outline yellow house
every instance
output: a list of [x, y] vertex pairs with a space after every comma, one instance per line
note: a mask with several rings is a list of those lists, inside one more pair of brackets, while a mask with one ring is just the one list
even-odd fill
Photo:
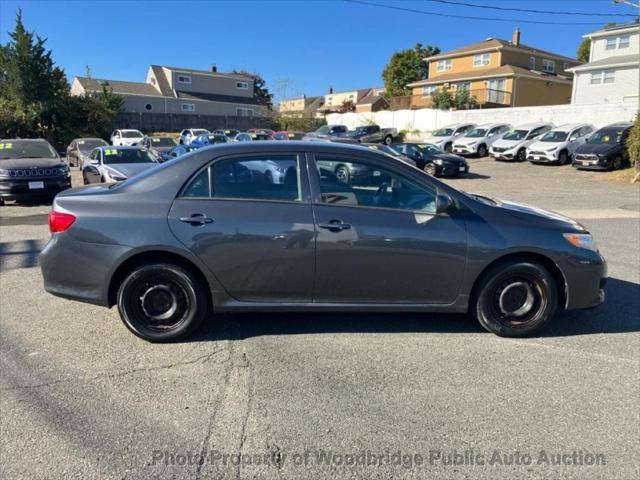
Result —
[[570, 103], [572, 90], [572, 74], [566, 70], [582, 63], [575, 59], [537, 49], [520, 43], [520, 31], [516, 28], [511, 41], [494, 38], [489, 38], [481, 42], [442, 53], [425, 59], [429, 64], [429, 75], [428, 79], [408, 84], [412, 89], [410, 104], [411, 108], [423, 108], [432, 106], [431, 93], [442, 88], [447, 89], [452, 93], [459, 89], [466, 88], [481, 108], [492, 107], [525, 106], [563, 104]]

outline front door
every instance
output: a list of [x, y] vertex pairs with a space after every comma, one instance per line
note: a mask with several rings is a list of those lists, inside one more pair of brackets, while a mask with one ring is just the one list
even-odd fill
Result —
[[197, 174], [174, 202], [169, 215], [170, 228], [179, 240], [204, 262], [229, 294], [237, 300], [261, 302], [311, 302], [315, 262], [314, 225], [311, 205], [306, 197], [308, 182], [300, 166], [302, 161], [298, 155], [269, 155], [235, 157], [218, 160]]
[[[315, 168], [311, 168], [317, 233], [316, 242], [317, 263], [314, 302], [359, 303], [451, 303], [456, 299], [462, 282], [466, 260], [467, 236], [465, 222], [461, 215], [454, 213], [435, 214], [436, 186], [426, 176], [421, 180], [410, 178], [401, 170], [379, 160], [331, 155], [315, 157]], [[346, 180], [336, 175], [336, 166], [348, 169], [352, 173]]]

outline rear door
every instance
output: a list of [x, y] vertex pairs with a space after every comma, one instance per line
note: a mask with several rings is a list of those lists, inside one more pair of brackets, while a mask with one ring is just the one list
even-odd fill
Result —
[[270, 154], [234, 156], [217, 160], [196, 174], [174, 202], [169, 215], [169, 225], [176, 237], [206, 264], [230, 295], [238, 300], [252, 302], [311, 302], [315, 262], [314, 223], [303, 159], [300, 154]]
[[[313, 156], [314, 161], [309, 168], [316, 221], [316, 280], [314, 290], [314, 301], [337, 303], [452, 303], [459, 293], [465, 267], [467, 242], [466, 226], [463, 216], [457, 212], [435, 215], [436, 184], [425, 177], [419, 181], [388, 162], [365, 157], [327, 154]], [[337, 162], [351, 165], [360, 175], [351, 177], [347, 182], [339, 181], [329, 166]]]

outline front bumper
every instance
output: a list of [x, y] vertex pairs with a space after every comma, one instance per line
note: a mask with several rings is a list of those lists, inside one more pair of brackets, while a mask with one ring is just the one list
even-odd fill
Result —
[[545, 152], [538, 151], [532, 152], [527, 154], [527, 160], [532, 163], [557, 163], [558, 159], [556, 155], [557, 153], [556, 151], [552, 152]]
[[491, 157], [496, 160], [513, 160], [515, 155], [513, 154], [515, 153], [510, 153], [509, 151], [501, 152], [497, 152], [490, 150], [490, 157]]
[[62, 191], [71, 187], [71, 181], [70, 176], [60, 176], [56, 177], [45, 178], [39, 177], [19, 179], [13, 178], [0, 180], [0, 197], [4, 200], [10, 200], [21, 201], [46, 197], [53, 197]]
[[605, 260], [599, 253], [589, 251], [589, 255], [573, 256], [566, 258], [560, 266], [567, 283], [567, 310], [591, 308], [595, 307], [603, 303], [605, 299], [605, 293], [604, 289], [607, 278], [607, 264]]
[[464, 145], [458, 144], [454, 144], [452, 148], [452, 153], [463, 155], [472, 155], [476, 154], [476, 149], [475, 145], [473, 146]]
[[604, 159], [600, 158], [596, 160], [587, 160], [573, 159], [572, 165], [574, 168], [588, 170], [609, 170], [612, 166], [612, 160], [608, 158]]

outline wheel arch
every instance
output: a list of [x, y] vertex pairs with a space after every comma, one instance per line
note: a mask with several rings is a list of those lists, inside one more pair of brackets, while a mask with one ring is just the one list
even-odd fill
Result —
[[547, 269], [554, 279], [558, 287], [558, 297], [560, 307], [566, 308], [568, 301], [568, 284], [565, 276], [556, 263], [549, 257], [537, 252], [523, 251], [521, 252], [515, 252], [507, 253], [496, 258], [483, 268], [483, 269], [474, 281], [469, 298], [470, 300], [469, 304], [470, 308], [474, 304], [481, 286], [489, 272], [498, 265], [519, 261], [538, 263]]

